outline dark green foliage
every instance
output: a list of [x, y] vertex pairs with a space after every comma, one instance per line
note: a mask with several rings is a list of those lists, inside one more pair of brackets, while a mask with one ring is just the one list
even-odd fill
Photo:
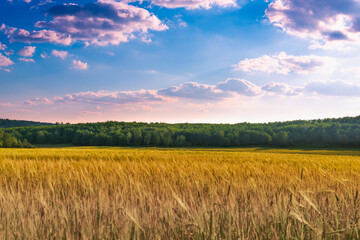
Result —
[[32, 144], [72, 144], [80, 146], [155, 146], [168, 147], [187, 146], [220, 147], [265, 146], [281, 147], [298, 146], [325, 147], [360, 147], [360, 117], [348, 117], [339, 119], [330, 119], [303, 121], [298, 121], [278, 122], [263, 124], [252, 124], [248, 123], [230, 124], [179, 124], [149, 123], [133, 122], [129, 123], [123, 122], [115, 122], [76, 124], [61, 124], [50, 126], [27, 127], [11, 128], [5, 129], [0, 132], [0, 146], [17, 146], [28, 142]]
[[175, 145], [178, 146], [185, 146], [186, 144], [186, 137], [183, 135], [178, 135], [176, 138]]
[[55, 125], [51, 123], [46, 123], [30, 121], [19, 120], [1, 119], [0, 120], [0, 128], [4, 128], [19, 127], [34, 126], [38, 126]]
[[27, 139], [20, 140], [19, 138], [21, 138], [21, 135], [16, 131], [5, 132], [4, 130], [0, 128], [0, 148], [2, 147], [6, 148], [10, 148], [23, 147], [27, 148], [32, 147], [31, 143], [30, 145]]

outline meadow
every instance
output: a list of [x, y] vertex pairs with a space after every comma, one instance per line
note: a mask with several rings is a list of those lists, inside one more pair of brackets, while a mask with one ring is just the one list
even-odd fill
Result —
[[360, 211], [360, 150], [300, 150], [244, 148], [240, 149], [194, 149], [126, 148], [67, 147], [63, 148], [19, 149], [0, 149], [0, 239], [360, 239]]

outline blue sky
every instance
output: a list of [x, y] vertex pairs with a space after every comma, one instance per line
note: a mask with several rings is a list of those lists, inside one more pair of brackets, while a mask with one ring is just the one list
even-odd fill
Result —
[[333, 0], [275, 0], [271, 1], [257, 0], [250, 1], [222, 0], [154, 0], [147, 2], [108, 0], [57, 1], [45, 0], [2, 0], [0, 6], [0, 117], [43, 121], [84, 122], [113, 120], [124, 121], [197, 122], [260, 122], [359, 115], [360, 109], [359, 61], [360, 33], [360, 3], [356, 0], [337, 1]]

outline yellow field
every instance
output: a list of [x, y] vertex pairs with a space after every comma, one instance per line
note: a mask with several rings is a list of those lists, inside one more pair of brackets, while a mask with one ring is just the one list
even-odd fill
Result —
[[138, 149], [114, 148], [71, 148], [51, 149], [0, 149], [0, 239], [360, 239], [360, 196], [360, 151], [311, 151], [289, 150], [227, 149]]

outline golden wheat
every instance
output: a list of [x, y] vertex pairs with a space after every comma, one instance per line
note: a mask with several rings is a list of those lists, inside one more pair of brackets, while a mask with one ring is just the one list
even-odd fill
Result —
[[137, 149], [115, 148], [66, 148], [62, 149], [0, 149], [0, 239], [345, 239], [359, 239], [360, 167], [360, 151], [303, 151], [295, 150], [213, 149]]

